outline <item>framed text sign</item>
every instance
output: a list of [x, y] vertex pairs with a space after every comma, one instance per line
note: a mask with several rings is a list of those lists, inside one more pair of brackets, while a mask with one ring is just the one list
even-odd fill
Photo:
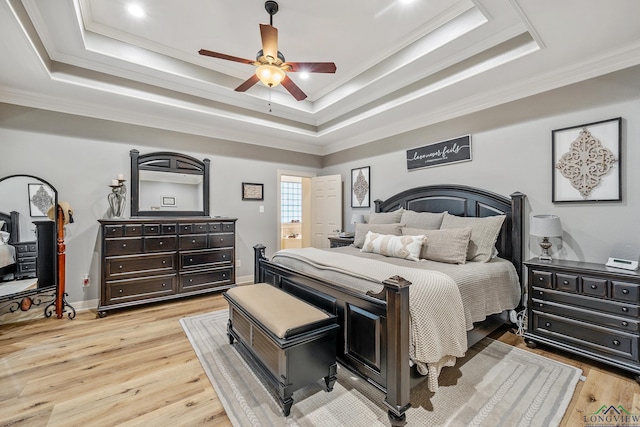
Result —
[[435, 143], [418, 148], [407, 150], [407, 169], [411, 170], [467, 161], [472, 161], [471, 150], [471, 135], [466, 135], [460, 137]]

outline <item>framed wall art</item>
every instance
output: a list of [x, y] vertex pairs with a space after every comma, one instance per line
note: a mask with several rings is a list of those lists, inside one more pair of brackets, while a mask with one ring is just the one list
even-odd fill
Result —
[[28, 191], [30, 215], [32, 217], [46, 217], [49, 209], [55, 203], [55, 198], [53, 190], [47, 185], [40, 183], [28, 183]]
[[370, 166], [350, 170], [351, 171], [351, 208], [370, 208]]
[[177, 207], [177, 201], [175, 196], [161, 196], [161, 206], [164, 207]]
[[621, 201], [621, 132], [622, 118], [615, 118], [606, 120], [552, 131], [552, 202], [590, 202]]
[[242, 200], [264, 200], [263, 189], [263, 184], [255, 183], [248, 183], [242, 182]]

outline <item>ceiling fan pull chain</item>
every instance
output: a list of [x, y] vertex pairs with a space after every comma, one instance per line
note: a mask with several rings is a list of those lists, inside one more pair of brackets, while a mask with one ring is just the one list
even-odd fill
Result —
[[270, 114], [272, 112], [271, 105], [271, 91], [272, 91], [271, 87], [269, 87], [268, 92], [268, 102], [269, 110]]

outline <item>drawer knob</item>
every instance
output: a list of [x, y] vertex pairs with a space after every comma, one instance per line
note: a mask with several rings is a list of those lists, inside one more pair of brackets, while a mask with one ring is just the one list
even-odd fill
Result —
[[132, 231], [134, 232], [137, 230], [134, 228], [132, 228]]
[[593, 284], [591, 286], [590, 284], [591, 289], [597, 289], [597, 285]]
[[619, 340], [615, 339], [612, 341], [613, 345], [618, 346], [622, 343]]
[[538, 281], [539, 280], [540, 281], [544, 281], [544, 277], [539, 277]]
[[162, 287], [166, 287], [166, 284], [164, 283], [163, 282]]
[[622, 307], [622, 311], [626, 313], [629, 311], [628, 307]]
[[119, 293], [123, 293], [123, 289], [119, 289], [118, 293], [119, 291]]
[[630, 324], [626, 321], [622, 321], [621, 324], [623, 327], [626, 327]]
[[225, 259], [226, 259], [226, 255], [222, 255], [222, 258]]
[[226, 272], [224, 275], [223, 273], [223, 278], [226, 278], [227, 277]]
[[224, 238], [220, 238], [220, 242], [224, 242]]
[[193, 279], [189, 279], [189, 282], [192, 283], [193, 281]]
[[541, 308], [545, 307], [544, 306], [544, 304], [542, 303], [538, 303], [538, 307]]
[[569, 285], [569, 281], [568, 280], [564, 280], [563, 283], [565, 285]]
[[195, 244], [196, 242], [196, 241], [194, 238], [192, 241], [192, 244]]
[[159, 244], [161, 247], [163, 245], [163, 241], [160, 241]]
[[191, 258], [190, 257], [189, 262], [193, 262], [193, 259]]
[[551, 327], [551, 323], [550, 322], [546, 322], [545, 325], [545, 327], [549, 328]]
[[627, 294], [629, 294], [629, 290], [628, 289], [624, 289], [623, 288], [622, 293], [626, 295]]
[[163, 265], [166, 264], [166, 260], [163, 260], [162, 263]]
[[124, 249], [126, 247], [126, 243], [123, 243], [122, 246]]
[[119, 265], [119, 269], [122, 269], [123, 267], [123, 265]]

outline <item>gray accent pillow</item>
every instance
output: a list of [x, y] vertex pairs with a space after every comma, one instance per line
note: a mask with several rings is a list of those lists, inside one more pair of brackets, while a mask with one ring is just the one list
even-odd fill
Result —
[[400, 236], [402, 235], [401, 229], [403, 224], [397, 223], [394, 224], [356, 224], [355, 231], [354, 242], [354, 246], [358, 248], [362, 248], [364, 244], [366, 236], [369, 231], [380, 234]]
[[429, 230], [439, 230], [445, 213], [445, 212], [438, 213], [426, 212], [418, 212], [410, 210], [404, 210], [401, 217], [400, 223], [405, 224], [406, 227]]
[[467, 227], [472, 227], [471, 240], [469, 246], [467, 256], [467, 261], [486, 262], [490, 261], [494, 250], [494, 246], [506, 216], [504, 215], [499, 215], [480, 218], [476, 217], [459, 217], [446, 213], [442, 221], [441, 229], [447, 229]]
[[412, 236], [424, 235], [426, 239], [424, 243], [420, 254], [420, 258], [426, 259], [439, 262], [455, 264], [465, 264], [472, 231], [471, 227], [449, 229], [431, 230], [404, 227], [402, 230], [403, 235]]
[[390, 212], [385, 212], [377, 213], [375, 212], [370, 214], [368, 222], [370, 224], [392, 224], [401, 223], [401, 218], [404, 210], [405, 209], [401, 208], [397, 210]]

